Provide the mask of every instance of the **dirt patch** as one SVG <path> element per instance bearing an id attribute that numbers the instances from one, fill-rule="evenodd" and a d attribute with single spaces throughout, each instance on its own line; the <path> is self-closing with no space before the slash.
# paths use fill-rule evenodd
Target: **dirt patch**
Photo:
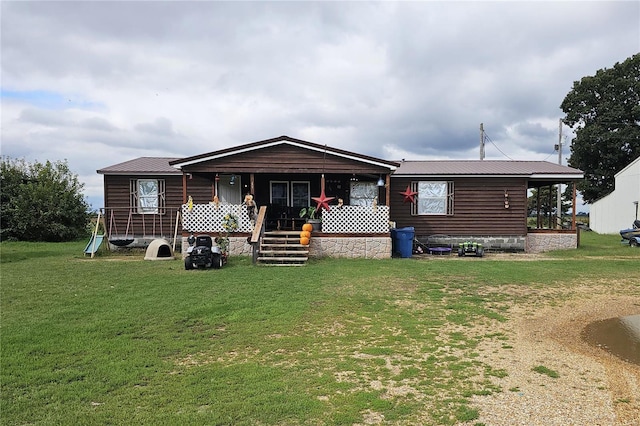
<path id="1" fill-rule="evenodd" d="M 606 379 L 619 423 L 625 425 L 640 425 L 640 366 L 628 363 L 600 348 L 590 345 L 581 338 L 581 332 L 586 325 L 595 321 L 624 316 L 640 314 L 640 301 L 639 297 L 605 296 L 599 296 L 591 300 L 583 301 L 571 301 L 561 308 L 559 312 L 555 309 L 540 317 L 525 324 L 525 328 L 532 335 L 552 339 L 575 353 L 583 355 L 604 367 L 606 375 Z"/>
<path id="2" fill-rule="evenodd" d="M 473 403 L 480 411 L 480 418 L 475 421 L 489 425 L 546 425 L 586 424 L 620 426 L 636 426 L 640 424 L 640 366 L 628 363 L 599 348 L 590 345 L 581 339 L 581 330 L 593 321 L 640 313 L 640 299 L 637 288 L 629 285 L 629 291 L 620 291 L 620 283 L 599 283 L 582 287 L 574 293 L 555 300 L 555 306 L 546 306 L 525 304 L 513 306 L 509 313 L 510 320 L 505 324 L 502 332 L 509 337 L 508 350 L 503 343 L 483 342 L 482 356 L 487 364 L 506 370 L 508 375 L 495 381 L 504 391 L 488 396 L 473 397 Z M 557 373 L 559 377 L 555 378 L 533 371 L 540 366 Z M 612 287 L 617 287 L 617 295 L 611 295 Z M 627 296 L 619 293 L 634 294 Z"/>

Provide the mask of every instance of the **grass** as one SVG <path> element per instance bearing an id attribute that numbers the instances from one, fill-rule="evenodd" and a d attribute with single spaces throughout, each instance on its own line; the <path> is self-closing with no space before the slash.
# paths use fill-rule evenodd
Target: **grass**
<path id="1" fill-rule="evenodd" d="M 533 368 L 532 367 L 532 371 L 545 375 L 552 378 L 558 378 L 560 377 L 559 373 L 542 365 L 540 365 Z"/>
<path id="2" fill-rule="evenodd" d="M 524 262 L 492 260 L 490 256 L 478 261 L 457 260 L 421 261 L 412 259 L 366 260 L 326 259 L 313 261 L 304 268 L 253 267 L 248 258 L 234 257 L 220 270 L 185 271 L 181 261 L 142 261 L 143 255 L 118 256 L 104 253 L 92 260 L 81 255 L 86 242 L 53 244 L 0 242 L 1 371 L 0 417 L 3 424 L 167 424 L 250 425 L 355 424 L 378 418 L 389 424 L 445 425 L 478 419 L 479 412 L 469 404 L 471 396 L 503 391 L 492 382 L 508 373 L 479 361 L 478 347 L 483 338 L 501 341 L 507 357 L 510 350 L 503 334 L 477 330 L 509 322 L 509 306 L 515 303 L 536 303 L 542 290 L 559 298 L 588 279 L 631 283 L 638 292 L 640 250 L 620 245 L 617 237 L 583 233 L 581 249 L 550 254 L 552 260 Z"/>

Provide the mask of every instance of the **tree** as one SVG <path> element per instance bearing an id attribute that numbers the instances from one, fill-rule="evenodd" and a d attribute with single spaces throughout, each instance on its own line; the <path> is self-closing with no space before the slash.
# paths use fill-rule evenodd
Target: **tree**
<path id="1" fill-rule="evenodd" d="M 588 203 L 596 200 L 606 195 L 614 189 L 614 175 L 640 156 L 640 54 L 636 54 L 621 63 L 617 63 L 610 69 L 599 69 L 594 76 L 587 76 L 576 82 L 561 104 L 561 108 L 566 115 L 563 122 L 575 130 L 576 136 L 572 141 L 571 152 L 568 164 L 585 171 L 585 180 L 578 183 L 578 188 L 582 194 L 584 201 Z"/>
<path id="2" fill-rule="evenodd" d="M 89 205 L 84 199 L 82 192 L 84 186 L 70 170 L 66 162 L 28 163 L 24 160 L 17 160 L 3 157 L 0 166 L 0 239 L 5 240 L 10 239 L 26 241 L 70 241 L 86 235 L 89 222 Z"/>
<path id="3" fill-rule="evenodd" d="M 551 188 L 551 196 L 550 193 L 549 186 L 545 186 L 532 189 L 531 194 L 528 198 L 528 215 L 539 213 L 543 216 L 547 216 L 551 213 L 553 216 L 557 216 L 557 185 L 553 185 Z M 561 195 L 561 215 L 566 215 L 572 204 L 572 198 L 567 198 L 569 195 L 568 191 L 570 188 L 568 187 Z"/>

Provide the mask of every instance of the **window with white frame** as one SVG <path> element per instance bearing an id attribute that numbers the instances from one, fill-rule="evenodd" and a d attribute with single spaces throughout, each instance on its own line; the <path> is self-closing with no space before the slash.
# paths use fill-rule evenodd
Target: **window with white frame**
<path id="1" fill-rule="evenodd" d="M 311 200 L 310 195 L 310 181 L 270 181 L 270 203 L 274 205 L 289 207 L 300 207 L 300 208 L 309 206 Z"/>
<path id="2" fill-rule="evenodd" d="M 411 187 L 413 191 L 417 192 L 417 203 L 412 205 L 412 215 L 453 215 L 453 201 L 454 187 L 453 182 L 441 181 L 419 181 L 417 182 L 412 182 Z"/>
<path id="3" fill-rule="evenodd" d="M 165 202 L 165 181 L 162 179 L 138 179 L 130 181 L 130 190 L 131 206 L 138 214 L 156 214 L 164 212 Z"/>
<path id="4" fill-rule="evenodd" d="M 285 206 L 289 206 L 289 181 L 270 181 L 270 203 L 274 205 Z"/>
<path id="5" fill-rule="evenodd" d="M 310 182 L 306 181 L 294 181 L 290 183 L 292 184 L 291 195 L 292 207 L 298 207 L 302 208 L 310 205 Z"/>

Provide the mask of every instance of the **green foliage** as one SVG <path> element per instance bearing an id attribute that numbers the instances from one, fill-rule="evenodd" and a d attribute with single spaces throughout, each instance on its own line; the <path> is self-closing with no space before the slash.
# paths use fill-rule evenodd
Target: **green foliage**
<path id="1" fill-rule="evenodd" d="M 572 141 L 569 165 L 585 171 L 585 180 L 577 186 L 586 202 L 592 202 L 614 190 L 614 175 L 640 156 L 640 54 L 636 54 L 621 63 L 616 63 L 611 69 L 599 69 L 594 76 L 587 76 L 576 82 L 561 104 L 561 108 L 566 115 L 563 121 L 576 131 L 576 138 Z"/>
<path id="2" fill-rule="evenodd" d="M 539 208 L 541 215 L 545 216 L 551 213 L 556 216 L 557 206 L 557 185 L 553 185 L 551 188 L 551 201 L 549 204 L 549 187 L 545 186 L 538 188 L 532 189 L 531 194 L 528 198 L 528 204 L 527 209 L 529 216 Z M 562 195 L 561 207 L 563 216 L 567 212 L 572 203 L 566 198 L 571 195 L 570 199 L 572 202 L 572 194 L 567 193 L 569 191 L 564 191 Z M 540 204 L 538 205 L 538 195 Z"/>
<path id="3" fill-rule="evenodd" d="M 28 163 L 24 160 L 19 160 L 3 157 L 0 166 L 1 197 L 0 218 L 0 239 L 5 240 L 40 241 L 56 242 L 73 240 L 85 236 L 90 218 L 88 213 L 89 207 L 82 194 L 83 186 L 69 168 L 66 162 Z"/>
<path id="4" fill-rule="evenodd" d="M 552 378 L 558 378 L 560 377 L 559 373 L 554 370 L 553 370 L 541 365 L 531 368 L 533 369 L 531 370 L 540 374 L 546 375 Z"/>
<path id="5" fill-rule="evenodd" d="M 306 207 L 301 209 L 299 213 L 299 217 L 301 218 L 305 218 L 312 219 L 312 220 L 316 219 L 317 212 L 317 208 L 313 206 L 309 206 L 311 207 Z"/>

